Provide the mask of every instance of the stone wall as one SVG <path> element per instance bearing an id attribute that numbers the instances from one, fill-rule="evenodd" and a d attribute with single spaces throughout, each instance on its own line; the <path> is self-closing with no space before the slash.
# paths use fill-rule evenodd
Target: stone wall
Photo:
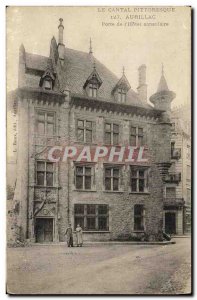
<path id="1" fill-rule="evenodd" d="M 24 196 L 20 198 L 23 203 L 25 200 L 28 205 L 28 215 L 24 212 L 22 216 L 25 223 L 28 218 L 28 229 L 23 228 L 28 231 L 28 238 L 34 240 L 34 215 L 37 204 L 36 202 L 43 190 L 36 188 L 35 173 L 36 160 L 45 158 L 42 151 L 48 145 L 61 145 L 65 143 L 77 143 L 76 134 L 76 118 L 82 118 L 95 121 L 93 144 L 98 144 L 103 145 L 104 141 L 104 121 L 114 121 L 120 123 L 120 144 L 124 145 L 129 143 L 129 128 L 130 124 L 137 125 L 144 128 L 145 137 L 145 141 L 148 146 L 151 157 L 149 179 L 149 189 L 148 193 L 131 193 L 129 183 L 130 166 L 122 166 L 123 173 L 121 191 L 115 192 L 104 192 L 103 179 L 104 172 L 102 163 L 95 165 L 95 192 L 86 192 L 76 191 L 74 184 L 74 167 L 72 162 L 68 163 L 62 162 L 56 164 L 55 171 L 55 191 L 51 196 L 56 204 L 54 218 L 56 227 L 54 241 L 58 240 L 62 241 L 66 240 L 64 234 L 69 222 L 74 226 L 74 204 L 78 203 L 89 204 L 109 204 L 109 232 L 103 233 L 85 233 L 85 239 L 105 240 L 106 239 L 126 239 L 142 235 L 143 234 L 134 232 L 134 204 L 143 204 L 145 209 L 145 230 L 147 239 L 152 240 L 161 238 L 162 225 L 163 195 L 163 185 L 159 171 L 156 164 L 159 162 L 169 161 L 170 145 L 169 141 L 170 131 L 170 127 L 168 123 L 162 123 L 158 120 L 153 118 L 109 112 L 103 110 L 95 111 L 91 111 L 86 109 L 70 108 L 67 102 L 62 105 L 44 103 L 45 102 L 26 100 L 30 102 L 26 118 L 29 116 L 29 143 L 26 149 L 26 155 L 29 155 L 25 170 L 28 170 L 29 187 L 27 182 L 25 186 L 28 190 L 28 199 Z M 56 112 L 56 134 L 52 139 L 41 138 L 37 137 L 35 131 L 35 116 L 37 108 Z M 43 216 L 40 211 L 39 217 Z"/>

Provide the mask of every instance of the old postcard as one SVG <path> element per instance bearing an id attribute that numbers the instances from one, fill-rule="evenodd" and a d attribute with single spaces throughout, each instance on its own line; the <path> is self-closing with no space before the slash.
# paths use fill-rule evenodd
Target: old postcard
<path id="1" fill-rule="evenodd" d="M 120 295 L 160 295 L 191 294 L 191 217 L 192 211 L 191 188 L 191 7 L 112 6 L 100 7 L 26 7 L 8 6 L 7 11 L 7 283 L 7 293 L 11 294 Z"/>

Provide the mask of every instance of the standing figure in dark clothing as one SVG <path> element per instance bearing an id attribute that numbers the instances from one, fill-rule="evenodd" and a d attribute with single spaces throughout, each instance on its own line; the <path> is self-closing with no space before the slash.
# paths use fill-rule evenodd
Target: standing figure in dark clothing
<path id="1" fill-rule="evenodd" d="M 68 247 L 73 247 L 73 235 L 71 225 L 71 223 L 69 223 L 69 225 L 67 229 L 66 230 L 65 234 L 67 238 L 67 243 Z"/>

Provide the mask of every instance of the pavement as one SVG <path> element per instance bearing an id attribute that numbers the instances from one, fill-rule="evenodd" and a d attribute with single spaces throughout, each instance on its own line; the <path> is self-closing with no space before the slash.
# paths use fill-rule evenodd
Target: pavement
<path id="1" fill-rule="evenodd" d="M 165 245 L 174 244 L 176 243 L 175 239 L 170 241 L 163 240 L 165 241 L 154 241 L 150 242 L 142 241 L 85 241 L 85 246 L 90 246 L 107 245 L 145 245 Z M 40 247 L 44 246 L 45 247 L 49 246 L 49 244 L 45 243 L 30 243 L 26 245 L 28 246 L 32 246 L 36 247 L 36 246 Z M 50 246 L 65 245 L 65 242 L 56 242 L 58 243 L 53 242 L 52 244 L 51 242 Z M 75 248 L 75 243 L 74 246 Z"/>
<path id="2" fill-rule="evenodd" d="M 28 247 L 16 248 L 7 248 L 7 292 L 11 294 L 126 294 L 135 295 L 143 294 L 147 295 L 154 294 L 166 294 L 170 295 L 179 294 L 190 294 L 191 290 L 191 238 L 175 239 L 176 244 L 162 245 L 155 245 L 107 244 L 86 244 L 81 248 L 67 248 L 65 244 L 57 245 L 48 245 L 44 247 L 40 245 Z"/>

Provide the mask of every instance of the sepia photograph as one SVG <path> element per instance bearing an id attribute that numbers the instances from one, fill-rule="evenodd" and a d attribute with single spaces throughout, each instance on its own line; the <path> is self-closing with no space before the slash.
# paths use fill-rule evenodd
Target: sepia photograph
<path id="1" fill-rule="evenodd" d="M 7 170 L 6 179 L 7 196 L 6 203 L 6 293 L 13 295 L 192 295 L 192 290 L 192 162 L 191 151 L 192 147 L 191 52 L 191 22 L 192 8 L 188 6 L 6 6 L 6 109 Z"/>

